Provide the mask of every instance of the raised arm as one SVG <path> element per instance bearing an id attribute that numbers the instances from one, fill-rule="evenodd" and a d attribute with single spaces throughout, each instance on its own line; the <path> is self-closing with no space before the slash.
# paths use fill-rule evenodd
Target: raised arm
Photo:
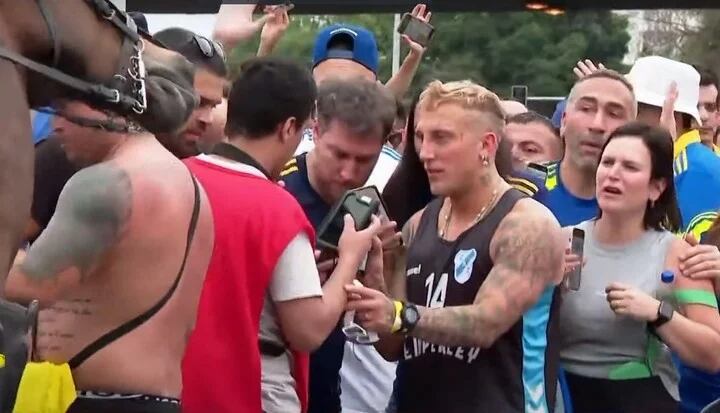
<path id="1" fill-rule="evenodd" d="M 411 335 L 437 345 L 464 346 L 487 348 L 512 327 L 539 299 L 545 289 L 559 283 L 562 277 L 563 256 L 565 247 L 560 227 L 550 212 L 533 200 L 521 200 L 512 212 L 505 217 L 495 233 L 490 246 L 490 252 L 494 265 L 478 292 L 472 305 L 432 309 L 420 308 L 420 320 Z"/>
<path id="2" fill-rule="evenodd" d="M 66 290 L 79 282 L 94 270 L 104 255 L 120 238 L 125 229 L 131 210 L 132 189 L 129 178 L 124 171 L 109 165 L 97 165 L 80 171 L 70 179 L 60 195 L 56 210 L 46 229 L 28 251 L 24 259 L 13 266 L 6 283 L 6 291 L 8 299 L 22 302 L 38 298 L 44 306 L 52 303 Z"/>

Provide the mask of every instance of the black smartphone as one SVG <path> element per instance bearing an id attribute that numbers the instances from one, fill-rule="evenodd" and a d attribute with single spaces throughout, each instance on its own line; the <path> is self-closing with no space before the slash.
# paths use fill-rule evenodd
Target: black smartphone
<path id="1" fill-rule="evenodd" d="M 368 227 L 371 221 L 372 215 L 377 215 L 381 204 L 380 200 L 361 193 L 356 190 L 351 190 L 346 193 L 325 218 L 318 228 L 317 243 L 321 248 L 325 248 L 337 250 L 340 237 L 344 228 L 344 215 L 349 214 L 354 218 L 356 231 L 362 230 Z"/>
<path id="2" fill-rule="evenodd" d="M 579 257 L 580 263 L 579 265 L 567 274 L 567 288 L 574 291 L 578 291 L 581 284 L 581 279 L 583 256 L 585 233 L 583 229 L 574 228 L 572 232 L 571 247 L 571 253 Z"/>
<path id="3" fill-rule="evenodd" d="M 434 35 L 435 29 L 432 25 L 416 17 L 409 13 L 405 13 L 402 18 L 397 30 L 401 34 L 407 35 L 411 40 L 425 47 L 428 45 Z"/>
<path id="4" fill-rule="evenodd" d="M 511 87 L 511 99 L 521 103 L 526 106 L 527 106 L 528 91 L 528 87 L 524 85 L 515 85 Z"/>

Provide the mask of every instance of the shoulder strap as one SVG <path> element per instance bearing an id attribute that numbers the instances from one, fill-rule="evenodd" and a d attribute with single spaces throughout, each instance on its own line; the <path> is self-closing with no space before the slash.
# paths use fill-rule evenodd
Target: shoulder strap
<path id="1" fill-rule="evenodd" d="M 148 310 L 140 315 L 105 334 L 87 346 L 72 358 L 68 363 L 71 369 L 75 369 L 90 357 L 103 348 L 132 331 L 147 321 L 152 317 L 167 303 L 174 293 L 178 286 L 182 275 L 184 271 L 195 231 L 199 215 L 200 202 L 199 187 L 193 175 L 192 180 L 194 188 L 194 203 L 192 215 L 188 229 L 187 240 L 185 251 L 181 266 L 173 284 L 163 297 L 152 307 Z"/>

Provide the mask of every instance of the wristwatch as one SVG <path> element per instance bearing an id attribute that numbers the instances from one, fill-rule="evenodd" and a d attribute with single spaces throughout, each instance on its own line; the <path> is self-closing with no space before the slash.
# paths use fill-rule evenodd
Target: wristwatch
<path id="1" fill-rule="evenodd" d="M 648 323 L 650 328 L 653 330 L 655 330 L 671 320 L 673 316 L 675 311 L 673 307 L 669 302 L 665 301 L 661 301 L 657 313 L 657 319 L 654 321 Z"/>
<path id="2" fill-rule="evenodd" d="M 420 318 L 420 314 L 417 308 L 417 306 L 411 303 L 403 303 L 403 306 L 400 312 L 401 326 L 400 333 L 407 334 L 411 333 L 417 324 Z"/>

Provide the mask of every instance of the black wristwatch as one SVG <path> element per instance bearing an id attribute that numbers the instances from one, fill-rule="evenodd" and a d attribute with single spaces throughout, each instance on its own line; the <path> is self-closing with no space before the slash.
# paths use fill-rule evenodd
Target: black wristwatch
<path id="1" fill-rule="evenodd" d="M 407 334 L 411 333 L 414 328 L 417 324 L 420 318 L 420 314 L 417 308 L 417 306 L 411 303 L 403 303 L 402 309 L 400 313 L 401 323 L 401 328 L 400 333 Z"/>
<path id="2" fill-rule="evenodd" d="M 675 311 L 673 307 L 669 302 L 665 301 L 661 301 L 657 313 L 657 319 L 654 321 L 648 323 L 648 326 L 653 330 L 655 330 L 671 320 L 673 316 Z"/>

